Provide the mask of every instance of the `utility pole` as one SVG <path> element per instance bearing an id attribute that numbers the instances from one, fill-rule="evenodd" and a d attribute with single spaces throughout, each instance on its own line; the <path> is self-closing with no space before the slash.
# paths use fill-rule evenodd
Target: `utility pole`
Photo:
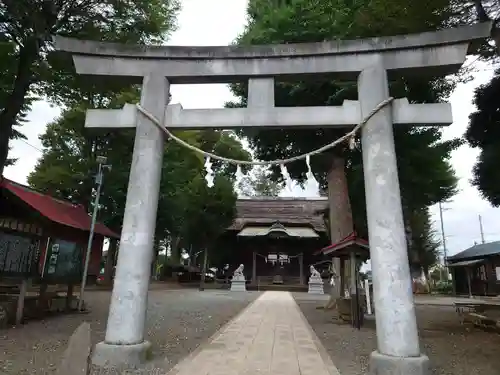
<path id="1" fill-rule="evenodd" d="M 111 165 L 105 165 L 107 158 L 99 155 L 96 159 L 98 163 L 98 173 L 96 176 L 97 190 L 95 198 L 88 242 L 86 252 L 85 262 L 84 269 L 82 275 L 81 285 L 78 306 L 78 311 L 82 311 L 83 307 L 84 299 L 84 294 L 87 278 L 88 270 L 91 254 L 94 231 L 98 210 L 103 180 L 103 172 L 104 168 L 111 169 Z"/>
<path id="2" fill-rule="evenodd" d="M 441 202 L 438 203 L 440 215 L 441 232 L 442 236 L 443 251 L 443 255 L 444 259 L 443 258 L 445 268 L 447 271 L 447 257 L 446 238 L 444 229 L 443 214 L 443 210 Z"/>
<path id="3" fill-rule="evenodd" d="M 483 244 L 485 243 L 483 227 L 482 223 L 482 219 L 481 215 L 478 215 L 479 221 L 480 231 L 482 245 Z"/>

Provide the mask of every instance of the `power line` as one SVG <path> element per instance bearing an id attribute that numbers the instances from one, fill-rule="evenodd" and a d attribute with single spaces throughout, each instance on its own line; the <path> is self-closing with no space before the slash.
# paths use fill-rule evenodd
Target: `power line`
<path id="1" fill-rule="evenodd" d="M 25 140 L 21 138 L 17 139 L 18 140 L 22 141 L 22 142 L 36 150 L 42 153 L 44 153 L 42 152 L 44 151 L 39 148 L 33 145 Z"/>
<path id="2" fill-rule="evenodd" d="M 474 60 L 467 64 L 463 66 L 462 65 L 462 69 L 467 69 L 471 67 L 476 63 L 479 62 L 477 61 L 481 58 L 480 54 L 479 56 L 477 56 Z"/>

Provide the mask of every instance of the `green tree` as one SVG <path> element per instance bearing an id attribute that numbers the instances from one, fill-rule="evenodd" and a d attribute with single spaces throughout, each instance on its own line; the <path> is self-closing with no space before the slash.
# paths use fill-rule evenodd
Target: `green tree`
<path id="1" fill-rule="evenodd" d="M 416 2 L 412 1 L 362 0 L 354 2 L 342 0 L 322 0 L 314 2 L 299 0 L 289 2 L 260 0 L 250 0 L 248 8 L 248 26 L 236 42 L 241 45 L 276 43 L 313 42 L 336 39 L 351 39 L 363 37 L 400 34 L 433 30 L 447 26 L 452 14 L 448 0 Z M 431 128 L 420 128 L 405 126 L 395 128 L 396 147 L 402 194 L 406 212 L 433 204 L 455 194 L 457 180 L 448 160 L 452 151 L 460 145 L 460 140 L 443 141 L 439 130 Z M 262 160 L 288 157 L 308 152 L 342 136 L 346 131 L 334 129 L 266 130 L 253 129 L 240 132 L 248 138 L 257 158 Z M 344 145 L 339 145 L 333 152 L 313 157 L 311 161 L 314 173 L 323 189 L 328 185 L 328 176 L 333 164 L 340 164 L 347 176 L 355 226 L 360 235 L 366 235 L 366 219 L 361 156 L 360 150 L 350 150 Z M 357 100 L 357 89 L 355 84 L 316 80 L 318 81 L 280 82 L 276 85 L 275 96 L 276 106 L 340 105 L 346 99 Z M 430 79 L 404 77 L 390 83 L 391 96 L 406 97 L 413 103 L 432 102 L 440 101 L 448 96 L 454 84 L 438 76 Z M 228 107 L 246 105 L 247 85 L 239 84 L 232 86 L 233 93 L 240 99 L 235 103 L 228 103 Z M 291 176 L 301 182 L 305 180 L 306 163 L 296 163 L 289 164 L 288 170 Z M 274 169 L 274 177 L 279 180 L 279 171 Z M 349 217 L 348 213 L 338 213 L 343 217 Z"/>
<path id="2" fill-rule="evenodd" d="M 409 258 L 413 260 L 413 265 L 421 269 L 429 280 L 429 271 L 432 266 L 436 265 L 439 261 L 440 250 L 439 249 L 441 244 L 437 237 L 436 233 L 432 226 L 431 216 L 428 207 L 412 212 L 410 218 L 412 233 L 409 243 L 408 249 L 409 253 Z"/>
<path id="3" fill-rule="evenodd" d="M 455 19 L 457 19 L 464 23 L 484 22 L 493 21 L 493 26 L 491 31 L 491 35 L 494 45 L 484 42 L 479 44 L 477 51 L 481 56 L 486 58 L 497 57 L 500 51 L 500 29 L 497 24 L 500 20 L 500 3 L 496 0 L 474 0 L 470 1 L 454 0 L 450 0 L 451 6 L 455 11 Z"/>
<path id="4" fill-rule="evenodd" d="M 271 178 L 271 174 L 267 168 L 261 167 L 255 167 L 254 169 L 245 175 L 239 183 L 238 188 L 242 195 L 247 197 L 256 196 L 264 196 L 277 197 L 282 189 L 282 184 L 279 182 Z"/>
<path id="5" fill-rule="evenodd" d="M 186 236 L 186 225 L 190 225 L 190 216 L 186 214 L 186 208 L 193 198 L 191 194 L 198 194 L 191 182 L 204 173 L 204 158 L 199 154 L 185 148 L 175 142 L 170 142 L 166 150 L 161 184 L 167 188 L 161 190 L 159 209 L 162 213 L 159 217 L 159 224 L 158 229 L 163 232 L 156 234 L 160 238 L 168 237 L 174 262 L 178 261 L 180 254 L 181 247 L 188 248 L 193 245 Z M 193 131 L 180 133 L 183 140 L 205 151 L 230 158 L 242 160 L 250 160 L 251 156 L 242 146 L 241 142 L 232 133 L 208 130 L 210 131 Z M 222 176 L 234 182 L 236 168 L 233 166 L 214 160 L 212 168 L 218 176 Z M 223 212 L 225 202 L 220 202 Z"/>
<path id="6" fill-rule="evenodd" d="M 183 233 L 184 243 L 189 245 L 190 248 L 199 249 L 204 251 L 204 257 L 200 288 L 203 291 L 208 257 L 217 257 L 217 250 L 215 247 L 217 240 L 233 222 L 236 215 L 236 201 L 237 197 L 233 187 L 233 181 L 226 176 L 222 175 L 217 176 L 213 187 L 209 188 L 201 174 L 193 179 L 188 188 L 191 192 L 185 196 L 184 206 L 185 214 L 187 218 Z"/>
<path id="7" fill-rule="evenodd" d="M 112 165 L 112 169 L 105 172 L 104 183 L 102 191 L 100 216 L 106 224 L 118 230 L 121 226 L 132 153 L 133 149 L 134 131 L 128 130 L 113 132 L 90 132 L 84 129 L 86 104 L 82 104 L 68 108 L 54 121 L 47 126 L 45 133 L 39 136 L 45 151 L 38 161 L 34 171 L 28 177 L 28 183 L 32 186 L 51 195 L 70 200 L 83 205 L 91 213 L 95 185 L 94 176 L 98 169 L 97 156 L 107 156 L 107 163 Z M 109 102 L 109 108 L 121 108 L 125 102 L 136 102 L 139 93 L 135 90 L 119 94 Z"/>
<path id="8" fill-rule="evenodd" d="M 8 99 L 11 88 L 15 82 L 17 65 L 15 59 L 15 47 L 0 33 L 0 56 L 2 56 L 0 63 L 0 69 L 3 73 L 0 77 L 0 109 L 4 109 Z M 25 102 L 15 119 L 12 130 L 11 129 L 10 139 L 27 139 L 17 128 L 21 126 L 26 122 L 27 111 L 28 112 L 31 105 L 32 99 L 31 97 L 26 97 Z M 8 158 L 5 163 L 5 166 L 13 165 L 16 161 L 15 159 L 10 159 Z"/>
<path id="9" fill-rule="evenodd" d="M 500 70 L 497 70 L 491 81 L 477 88 L 475 91 L 473 102 L 478 110 L 469 115 L 469 124 L 466 132 L 465 137 L 469 145 L 480 150 L 480 154 L 473 169 L 473 178 L 471 182 L 480 192 L 484 198 L 490 202 L 493 206 L 500 206 L 500 175 L 498 167 L 498 163 L 500 159 L 500 104 L 499 100 L 500 90 Z"/>
<path id="10" fill-rule="evenodd" d="M 50 52 L 52 45 L 52 35 L 56 34 L 84 39 L 116 41 L 134 43 L 140 42 L 157 43 L 163 40 L 173 29 L 175 16 L 178 9 L 178 0 L 132 0 L 104 1 L 93 0 L 77 1 L 55 0 L 5 0 L 0 3 L 0 38 L 2 57 L 0 67 L 6 65 L 13 68 L 12 81 L 3 94 L 0 115 L 0 176 L 3 171 L 8 153 L 8 141 L 12 134 L 12 129 L 22 112 L 29 109 L 29 99 L 32 93 L 43 94 L 60 99 L 68 99 L 76 94 L 79 102 L 81 89 L 88 93 L 100 91 L 90 89 L 104 86 L 104 82 L 92 83 L 74 74 L 62 74 L 72 72 L 70 59 L 54 58 Z M 113 86 L 124 86 L 123 81 Z"/>
<path id="11" fill-rule="evenodd" d="M 117 231 L 121 228 L 125 205 L 135 132 L 128 130 L 113 132 L 90 132 L 84 129 L 85 113 L 85 103 L 64 110 L 60 117 L 48 126 L 45 133 L 40 137 L 45 152 L 28 178 L 30 185 L 44 192 L 85 205 L 90 213 L 95 192 L 94 174 L 97 169 L 96 156 L 107 156 L 107 164 L 112 164 L 112 169 L 105 172 L 104 182 L 100 204 L 99 219 Z M 204 173 L 204 157 L 173 141 L 168 141 L 165 147 L 156 229 L 156 241 L 168 240 L 172 249 L 173 258 L 177 258 L 182 241 L 186 242 L 186 226 L 191 218 L 186 212 L 186 207 L 191 200 L 195 199 L 192 194 L 198 194 L 197 190 L 193 190 L 191 183 Z M 177 136 L 196 147 L 227 157 L 246 160 L 250 160 L 250 155 L 233 134 L 227 132 L 207 131 L 188 131 L 178 133 Z M 125 102 L 137 102 L 139 93 L 135 89 L 118 95 L 107 103 L 109 108 L 121 108 Z M 235 169 L 226 165 L 221 165 L 219 169 L 214 165 L 215 172 L 233 182 Z M 220 202 L 223 212 L 226 203 Z"/>
<path id="12" fill-rule="evenodd" d="M 47 126 L 46 132 L 40 136 L 45 152 L 28 178 L 29 184 L 41 191 L 85 205 L 90 212 L 92 206 L 93 190 L 94 185 L 93 174 L 97 169 L 96 156 L 107 156 L 107 162 L 114 167 L 105 173 L 101 202 L 101 214 L 107 224 L 115 228 L 120 228 L 124 208 L 133 147 L 134 132 L 125 130 L 111 133 L 99 132 L 90 136 L 84 129 L 85 112 L 81 106 L 64 111 L 59 118 Z M 174 232 L 176 225 L 182 221 L 177 215 L 183 216 L 183 193 L 190 192 L 188 183 L 197 176 L 204 173 L 204 161 L 203 157 L 173 141 L 166 143 L 162 173 L 162 188 L 160 192 L 159 214 L 164 212 L 164 217 L 159 217 L 160 226 Z M 208 144 L 204 137 L 207 133 L 213 141 L 214 134 L 221 138 L 210 147 L 204 147 L 206 151 L 211 151 L 224 156 L 249 160 L 250 156 L 236 140 L 233 136 L 222 132 L 182 132 L 176 135 L 195 146 L 203 147 L 203 143 Z M 118 106 L 129 99 L 133 94 L 123 94 L 116 102 Z M 222 170 L 222 175 L 234 180 L 234 172 Z M 232 143 L 232 148 L 227 148 L 228 143 Z M 217 174 L 221 172 L 214 167 Z M 92 155 L 88 155 L 92 147 Z"/>
<path id="13" fill-rule="evenodd" d="M 232 223 L 236 214 L 236 194 L 233 188 L 233 181 L 227 177 L 222 175 L 216 176 L 213 188 L 208 187 L 202 175 L 198 174 L 191 182 L 188 186 L 189 193 L 184 196 L 184 207 L 186 216 L 189 218 L 184 227 L 183 234 L 186 238 L 185 242 L 198 249 L 211 248 L 220 236 Z"/>

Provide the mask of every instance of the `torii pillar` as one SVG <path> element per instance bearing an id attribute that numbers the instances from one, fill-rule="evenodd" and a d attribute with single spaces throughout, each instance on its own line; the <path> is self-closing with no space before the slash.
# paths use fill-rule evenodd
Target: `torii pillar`
<path id="1" fill-rule="evenodd" d="M 355 41 L 270 46 L 232 47 L 162 47 L 126 46 L 61 38 L 56 38 L 56 49 L 72 53 L 77 72 L 81 74 L 117 76 L 121 79 L 143 80 L 141 105 L 170 129 L 240 128 L 245 127 L 267 128 L 320 127 L 353 127 L 380 103 L 389 98 L 388 73 L 397 76 L 432 69 L 432 75 L 453 73 L 464 63 L 469 42 L 490 36 L 491 22 L 469 26 L 411 35 Z M 370 370 L 372 375 L 426 375 L 430 373 L 428 358 L 420 352 L 404 229 L 392 124 L 448 125 L 452 122 L 449 104 L 410 104 L 406 99 L 399 99 L 382 109 L 365 124 L 361 134 L 376 317 L 377 350 L 371 354 Z M 117 268 L 105 340 L 96 346 L 93 357 L 94 364 L 117 367 L 136 367 L 147 358 L 149 344 L 144 338 L 147 297 L 162 158 L 163 134 L 131 104 L 120 110 L 91 110 L 87 112 L 86 127 L 136 128 L 136 138 Z M 332 75 L 340 80 L 358 80 L 359 101 L 346 101 L 341 107 L 275 107 L 271 90 L 274 86 L 273 77 L 287 78 L 313 74 Z M 248 78 L 250 83 L 249 104 L 248 108 L 183 110 L 180 105 L 167 106 L 168 83 L 228 83 Z"/>

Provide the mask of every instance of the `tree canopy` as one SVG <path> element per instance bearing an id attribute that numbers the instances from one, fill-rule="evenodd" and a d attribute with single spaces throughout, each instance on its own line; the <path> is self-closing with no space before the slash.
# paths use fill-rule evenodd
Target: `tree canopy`
<path id="1" fill-rule="evenodd" d="M 103 92 L 95 87 L 103 87 L 100 81 L 91 82 L 75 75 L 70 58 L 62 59 L 58 56 L 50 53 L 52 46 L 52 35 L 60 35 L 85 39 L 114 41 L 126 43 L 158 43 L 164 40 L 175 27 L 175 17 L 179 7 L 178 0 L 120 0 L 116 1 L 94 0 L 77 1 L 55 0 L 5 0 L 0 3 L 0 46 L 2 75 L 0 84 L 2 91 L 0 106 L 0 175 L 3 171 L 8 154 L 8 141 L 12 134 L 12 128 L 29 108 L 30 98 L 34 95 L 46 95 L 62 103 L 71 99 L 75 102 L 80 102 L 81 92 Z M 125 85 L 119 82 L 115 86 Z"/>
<path id="2" fill-rule="evenodd" d="M 0 77 L 0 109 L 3 108 L 8 99 L 16 78 L 16 72 L 17 66 L 15 58 L 15 47 L 6 39 L 4 35 L 0 34 L 0 56 L 2 57 L 0 60 L 0 69 L 3 73 Z M 24 103 L 14 121 L 10 136 L 10 139 L 27 139 L 20 131 L 18 127 L 25 123 L 26 117 L 32 101 L 32 97 L 25 97 Z M 11 165 L 15 163 L 16 159 L 6 159 L 5 166 Z"/>
<path id="3" fill-rule="evenodd" d="M 491 36 L 494 43 L 492 44 L 485 41 L 477 46 L 477 51 L 483 58 L 497 58 L 500 52 L 500 30 L 499 26 L 500 16 L 500 2 L 496 0 L 474 0 L 470 1 L 454 0 L 450 0 L 450 7 L 455 10 L 453 20 L 465 23 L 482 22 L 493 21 L 493 26 Z"/>
<path id="4" fill-rule="evenodd" d="M 242 196 L 249 197 L 265 196 L 276 197 L 278 196 L 282 189 L 282 184 L 278 181 L 271 179 L 270 172 L 267 168 L 261 167 L 256 167 L 249 173 L 247 173 L 239 183 L 238 188 Z"/>
<path id="5" fill-rule="evenodd" d="M 423 4 L 410 1 L 396 2 L 380 0 L 356 2 L 355 6 L 340 0 L 323 0 L 315 2 L 297 0 L 292 2 L 251 0 L 248 9 L 249 24 L 236 43 L 243 45 L 273 43 L 314 42 L 333 39 L 357 38 L 378 35 L 388 35 L 431 30 L 442 27 L 448 19 L 447 7 L 448 1 L 427 1 Z M 429 205 L 452 196 L 456 191 L 456 179 L 448 160 L 451 151 L 460 144 L 460 140 L 442 141 L 440 130 L 431 128 L 397 127 L 395 132 L 401 184 L 404 198 L 408 203 L 419 207 Z M 284 158 L 310 151 L 340 137 L 345 132 L 334 129 L 268 130 L 252 130 L 242 132 L 249 140 L 259 159 Z M 276 106 L 340 105 L 346 99 L 357 100 L 357 92 L 355 83 L 342 84 L 338 82 L 317 80 L 312 82 L 278 82 L 276 89 Z M 453 90 L 453 84 L 438 76 L 428 80 L 403 77 L 397 81 L 390 82 L 391 96 L 404 97 L 415 103 L 441 101 Z M 362 200 L 363 195 L 358 182 L 362 181 L 361 158 L 359 150 L 352 152 L 343 146 L 334 151 L 348 157 L 348 169 L 350 184 L 357 201 Z M 331 166 L 331 153 L 311 158 L 311 163 L 317 179 L 324 189 L 327 174 Z M 292 163 L 288 168 L 291 176 L 303 182 L 306 167 L 304 163 Z M 231 105 L 245 105 L 247 86 L 234 84 L 233 91 L 240 99 Z"/>
<path id="6" fill-rule="evenodd" d="M 84 129 L 85 113 L 85 105 L 81 104 L 65 110 L 58 119 L 48 125 L 46 131 L 40 138 L 45 151 L 28 180 L 30 185 L 41 191 L 85 205 L 90 212 L 92 207 L 95 183 L 93 174 L 97 171 L 96 156 L 105 156 L 112 169 L 105 171 L 104 181 L 100 203 L 99 219 L 117 231 L 121 228 L 124 211 L 135 133 L 129 130 L 110 132 L 90 132 Z M 200 185 L 204 182 L 204 160 L 202 156 L 170 140 L 165 147 L 157 220 L 156 234 L 158 239 L 174 237 L 183 239 L 183 244 L 200 244 L 199 236 L 203 233 L 208 243 L 218 231 L 227 226 L 227 218 L 234 213 L 235 200 L 232 185 L 234 181 L 234 169 L 226 168 L 218 176 L 214 189 L 205 191 Z M 177 133 L 183 140 L 206 151 L 237 159 L 249 160 L 250 156 L 233 134 L 227 132 L 209 131 L 198 132 L 193 131 Z M 126 102 L 136 102 L 138 98 L 137 89 L 119 94 L 109 102 L 109 108 L 119 108 Z M 204 220 L 211 222 L 200 226 L 193 224 L 192 220 L 197 220 L 199 225 Z M 205 228 L 204 233 L 198 228 Z"/>
<path id="7" fill-rule="evenodd" d="M 432 226 L 431 216 L 427 207 L 414 212 L 411 216 L 411 223 L 412 231 L 409 249 L 412 260 L 412 264 L 419 266 L 424 272 L 427 277 L 429 276 L 429 268 L 439 262 L 440 250 L 441 243 L 438 239 L 435 231 Z"/>
<path id="8" fill-rule="evenodd" d="M 469 145 L 474 148 L 478 148 L 480 152 L 478 159 L 473 169 L 473 178 L 471 182 L 479 190 L 483 197 L 487 200 L 494 206 L 500 206 L 500 175 L 498 165 L 500 158 L 500 70 L 497 70 L 491 81 L 478 87 L 475 91 L 473 103 L 476 105 L 477 110 L 469 115 L 469 124 L 466 132 L 465 137 Z"/>
<path id="9" fill-rule="evenodd" d="M 22 124 L 33 98 L 44 96 L 65 108 L 61 117 L 48 126 L 46 133 L 41 138 L 45 152 L 28 181 L 36 188 L 83 204 L 90 210 L 94 184 L 91 171 L 97 170 L 96 156 L 105 155 L 114 168 L 105 175 L 101 214 L 105 222 L 113 228 L 121 227 L 133 142 L 133 132 L 90 133 L 83 130 L 85 108 L 118 108 L 125 102 L 137 101 L 139 88 L 121 80 L 90 79 L 76 75 L 70 57 L 52 52 L 51 35 L 56 34 L 84 39 L 136 43 L 159 44 L 175 29 L 175 17 L 179 9 L 179 0 L 66 1 L 62 0 L 5 0 L 0 3 L 0 46 L 2 75 L 0 84 L 0 176 L 7 161 L 8 139 L 23 136 L 14 126 Z M 433 30 L 458 24 L 494 19 L 500 8 L 498 1 L 423 0 L 419 1 L 361 0 L 356 1 L 336 0 L 249 0 L 248 25 L 236 42 L 242 45 L 276 43 L 307 42 L 400 34 Z M 234 192 L 229 188 L 234 178 L 234 167 L 216 163 L 214 167 L 220 174 L 212 191 L 203 187 L 203 158 L 170 141 L 166 146 L 158 214 L 157 237 L 173 237 L 198 245 L 202 235 L 209 243 L 234 213 Z M 425 232 L 423 214 L 427 206 L 449 198 L 456 193 L 457 180 L 449 162 L 450 153 L 460 145 L 460 140 L 443 141 L 438 129 L 406 126 L 395 128 L 396 149 L 405 216 L 417 236 Z M 247 137 L 258 159 L 265 160 L 288 157 L 307 152 L 343 135 L 343 131 L 327 129 L 285 131 L 286 130 L 245 130 L 239 134 Z M 357 99 L 356 84 L 315 80 L 317 81 L 277 82 L 276 106 L 340 105 L 346 99 Z M 336 156 L 346 159 L 346 171 L 357 230 L 366 235 L 363 175 L 360 150 L 340 146 L 331 153 L 313 157 L 311 166 L 323 190 L 327 184 L 327 175 Z M 454 87 L 454 82 L 440 77 L 421 78 L 402 77 L 390 83 L 391 96 L 406 97 L 413 103 L 435 102 L 445 99 Z M 499 154 L 478 136 L 489 124 L 473 125 L 473 116 L 467 136 L 468 143 L 482 149 L 473 182 L 493 204 L 499 205 L 498 181 L 492 179 L 493 162 Z M 180 132 L 183 139 L 204 149 L 237 159 L 250 159 L 237 138 L 225 131 Z M 278 170 L 269 175 L 262 171 L 245 180 L 251 194 L 278 195 L 280 184 Z M 247 86 L 238 83 L 231 88 L 239 99 L 229 106 L 245 106 Z M 301 182 L 305 179 L 306 163 L 294 163 L 288 167 L 291 176 Z M 497 50 L 489 43 L 479 43 L 476 51 L 486 58 L 496 56 Z M 492 37 L 500 41 L 495 26 Z M 191 218 L 197 212 L 205 213 L 201 217 Z"/>
<path id="10" fill-rule="evenodd" d="M 410 0 L 395 2 L 386 0 L 347 2 L 343 0 L 323 0 L 312 2 L 306 0 L 284 1 L 250 0 L 248 8 L 248 26 L 235 42 L 241 45 L 276 43 L 313 42 L 336 39 L 350 39 L 373 36 L 381 36 L 435 30 L 447 26 L 454 11 L 447 0 L 416 2 Z M 400 126 L 395 129 L 396 147 L 402 194 L 405 211 L 409 213 L 416 208 L 422 208 L 453 196 L 456 192 L 457 179 L 449 162 L 450 153 L 462 143 L 459 139 L 442 141 L 440 129 Z M 241 135 L 247 137 L 258 159 L 265 160 L 290 157 L 308 152 L 342 136 L 346 131 L 334 129 L 304 129 L 289 131 L 284 129 L 262 130 L 242 130 Z M 357 100 L 356 83 L 344 83 L 319 79 L 310 81 L 278 82 L 275 89 L 276 106 L 296 106 L 341 105 L 345 99 Z M 342 145 L 331 152 L 311 158 L 312 169 L 322 188 L 327 186 L 327 175 L 332 165 L 332 159 L 337 155 L 347 159 L 346 168 L 354 219 L 359 233 L 366 235 L 366 219 L 361 154 L 360 150 L 350 150 Z M 438 102 L 446 98 L 454 87 L 453 82 L 440 77 L 420 78 L 403 77 L 390 83 L 390 94 L 395 97 L 406 97 L 413 103 Z M 227 106 L 242 106 L 246 104 L 247 86 L 243 84 L 232 85 L 232 92 L 238 97 L 238 101 Z M 305 163 L 295 162 L 288 166 L 289 174 L 299 181 L 304 182 L 306 167 Z M 274 179 L 280 179 L 279 170 L 274 170 Z"/>

